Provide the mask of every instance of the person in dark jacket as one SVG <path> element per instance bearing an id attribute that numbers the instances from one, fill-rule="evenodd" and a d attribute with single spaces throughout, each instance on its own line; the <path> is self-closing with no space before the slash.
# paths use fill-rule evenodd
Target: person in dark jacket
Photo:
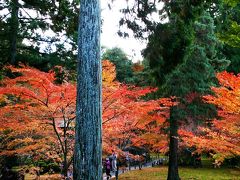
<path id="1" fill-rule="evenodd" d="M 107 180 L 109 180 L 111 177 L 110 170 L 111 172 L 111 163 L 109 158 L 106 158 L 105 164 L 105 168 L 107 177 Z"/>

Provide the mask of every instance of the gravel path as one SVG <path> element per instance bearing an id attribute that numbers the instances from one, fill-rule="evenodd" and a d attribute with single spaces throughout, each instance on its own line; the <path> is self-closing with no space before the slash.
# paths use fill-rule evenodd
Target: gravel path
<path id="1" fill-rule="evenodd" d="M 152 167 L 152 165 L 153 161 L 151 162 L 149 162 L 142 165 L 142 169 Z M 130 168 L 126 167 L 125 169 L 121 168 L 120 170 L 119 168 L 118 175 L 119 175 L 124 173 L 130 170 L 128 169 Z M 137 166 L 131 166 L 130 169 L 131 170 L 139 170 L 139 167 Z M 115 172 L 111 172 L 112 177 L 111 178 L 112 180 L 115 179 Z M 103 180 L 107 180 L 107 177 L 105 173 L 103 175 Z"/>

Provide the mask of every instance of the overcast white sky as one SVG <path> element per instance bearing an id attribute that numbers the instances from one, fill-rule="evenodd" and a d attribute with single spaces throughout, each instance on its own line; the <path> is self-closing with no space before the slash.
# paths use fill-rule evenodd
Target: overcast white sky
<path id="1" fill-rule="evenodd" d="M 113 5 L 111 10 L 110 11 L 107 4 L 108 0 L 101 0 L 101 5 L 102 13 L 101 15 L 103 20 L 103 24 L 101 38 L 101 42 L 102 46 L 106 46 L 107 48 L 118 47 L 122 49 L 129 57 L 131 59 L 135 62 L 141 60 L 142 60 L 141 51 L 143 49 L 146 47 L 146 41 L 145 43 L 133 38 L 134 37 L 127 38 L 123 38 L 118 36 L 117 34 L 119 26 L 119 22 L 120 18 L 123 15 L 118 10 L 126 6 L 126 1 L 122 0 L 119 0 L 115 1 Z"/>

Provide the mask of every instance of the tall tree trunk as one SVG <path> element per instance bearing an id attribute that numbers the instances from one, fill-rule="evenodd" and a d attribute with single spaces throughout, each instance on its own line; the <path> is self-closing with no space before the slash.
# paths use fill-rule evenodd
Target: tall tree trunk
<path id="1" fill-rule="evenodd" d="M 179 174 L 178 171 L 178 131 L 178 125 L 177 120 L 175 116 L 170 115 L 170 136 L 169 157 L 168 175 L 168 176 L 167 180 L 180 180 Z M 171 114 L 174 113 L 172 109 L 171 110 Z M 172 107 L 175 108 L 177 107 Z"/>
<path id="2" fill-rule="evenodd" d="M 102 86 L 100 52 L 100 4 L 99 0 L 81 0 L 79 24 L 78 47 L 78 74 L 77 97 L 76 120 L 74 159 L 74 172 L 73 176 L 75 180 L 102 180 L 102 144 L 101 140 L 102 132 L 102 105 L 101 92 Z"/>
<path id="3" fill-rule="evenodd" d="M 11 3 L 11 11 L 10 28 L 10 63 L 14 65 L 15 63 L 16 65 L 16 59 L 17 43 L 17 39 L 19 24 L 18 12 L 19 10 L 18 0 L 12 0 Z"/>

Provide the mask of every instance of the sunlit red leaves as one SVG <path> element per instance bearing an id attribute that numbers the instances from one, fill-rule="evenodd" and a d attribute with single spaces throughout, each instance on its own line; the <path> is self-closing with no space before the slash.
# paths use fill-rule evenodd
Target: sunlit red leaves
<path id="1" fill-rule="evenodd" d="M 229 112 L 230 113 L 240 113 L 240 75 L 234 75 L 230 73 L 224 72 L 217 74 L 217 77 L 221 86 L 222 87 L 214 87 L 212 88 L 213 90 L 216 94 L 216 96 L 208 96 L 206 97 L 207 101 L 217 105 L 225 111 Z"/>
<path id="2" fill-rule="evenodd" d="M 0 150 L 0 155 L 14 155 L 19 154 L 23 155 L 26 154 L 31 155 L 40 153 L 44 153 L 47 151 L 51 151 L 52 149 L 51 144 L 56 140 L 48 135 L 51 134 L 51 128 L 47 125 L 35 120 L 31 120 L 27 113 L 22 110 L 24 109 L 20 108 L 7 109 L 7 107 L 2 107 L 0 115 L 1 125 L 0 133 L 1 139 L 0 147 L 1 151 Z"/>
<path id="3" fill-rule="evenodd" d="M 5 95 L 6 99 L 6 94 L 10 94 L 21 98 L 22 101 L 25 101 L 24 104 L 26 107 L 37 110 L 43 108 L 47 109 L 48 117 L 51 113 L 53 117 L 58 115 L 59 108 L 63 107 L 66 108 L 71 107 L 75 102 L 74 98 L 76 97 L 76 89 L 74 85 L 69 83 L 65 83 L 61 85 L 54 84 L 55 77 L 54 79 L 54 73 L 50 72 L 51 73 L 46 73 L 33 68 L 27 67 L 22 68 L 18 69 L 19 68 L 8 67 L 14 72 L 21 72 L 22 76 L 12 79 L 6 77 L 3 81 L 4 87 L 0 88 L 0 95 Z M 44 111 L 39 111 L 43 112 L 38 115 L 44 117 Z M 39 106 L 36 108 L 34 107 Z"/>
<path id="4" fill-rule="evenodd" d="M 105 143 L 111 146 L 117 146 L 123 148 L 129 145 L 139 146 L 148 145 L 156 150 L 160 150 L 165 151 L 167 146 L 167 138 L 165 134 L 160 131 L 160 129 L 166 121 L 169 115 L 169 108 L 175 104 L 170 98 L 165 98 L 157 100 L 152 100 L 144 101 L 141 97 L 147 94 L 156 90 L 148 87 L 144 88 L 133 87 L 119 84 L 117 91 L 110 92 L 110 89 L 107 89 L 108 94 L 103 93 L 103 106 L 108 108 L 103 110 L 103 120 L 104 134 L 103 139 Z"/>
<path id="5" fill-rule="evenodd" d="M 207 102 L 214 104 L 218 107 L 218 111 L 219 119 L 213 119 L 211 127 L 199 128 L 200 135 L 195 135 L 182 130 L 179 132 L 182 136 L 182 138 L 189 146 L 193 146 L 197 147 L 198 151 L 203 151 L 212 152 L 217 164 L 222 163 L 225 158 L 233 157 L 237 155 L 238 157 L 240 154 L 240 93 L 240 76 L 231 73 L 225 72 L 216 74 L 220 84 L 220 87 L 213 87 L 212 89 L 216 95 L 211 95 L 204 97 Z"/>
<path id="6" fill-rule="evenodd" d="M 147 101 L 142 99 L 142 96 L 157 90 L 149 87 L 141 88 L 122 84 L 118 82 L 114 81 L 116 74 L 114 72 L 113 76 L 109 76 L 110 81 L 106 81 L 109 83 L 103 83 L 103 144 L 104 152 L 111 153 L 112 146 L 120 151 L 125 147 L 129 145 L 144 145 L 148 144 L 152 145 L 154 144 L 149 141 L 153 142 L 153 140 L 145 135 L 147 126 L 152 123 L 157 123 L 158 127 L 162 125 L 165 121 L 169 114 L 169 106 L 173 105 L 172 101 L 168 99 L 154 100 L 149 100 Z M 115 67 L 107 61 L 103 65 L 103 69 L 108 70 L 105 74 L 103 71 L 103 77 L 107 74 L 106 73 L 110 74 L 115 71 Z M 159 136 L 158 129 L 151 127 L 151 132 L 152 136 L 155 132 Z M 134 143 L 140 141 L 143 143 Z M 136 69 L 140 70 L 142 67 Z M 161 144 L 157 144 L 160 146 L 162 148 Z M 106 66 L 110 66 L 107 69 Z M 102 78 L 104 80 L 108 78 Z"/>
<path id="7" fill-rule="evenodd" d="M 121 149 L 130 144 L 139 145 L 148 145 L 157 150 L 166 150 L 166 137 L 160 130 L 165 121 L 169 115 L 169 108 L 175 104 L 174 98 L 171 99 L 165 98 L 157 100 L 144 100 L 140 97 L 157 90 L 149 87 L 142 88 L 125 85 L 115 81 L 116 76 L 115 67 L 110 61 L 103 61 L 103 134 L 103 144 L 104 152 L 110 153 L 113 148 L 121 153 Z M 19 126 L 18 131 L 15 132 L 20 136 L 22 132 L 34 125 L 34 132 L 37 134 L 43 130 L 43 128 L 48 128 L 44 133 L 41 140 L 38 144 L 43 146 L 44 138 L 55 138 L 53 129 L 49 128 L 49 124 L 56 123 L 57 127 L 64 118 L 68 123 L 71 118 L 70 126 L 74 126 L 73 120 L 75 116 L 76 88 L 76 84 L 65 82 L 61 84 L 56 84 L 53 72 L 46 73 L 33 68 L 27 67 L 19 68 L 9 67 L 12 71 L 21 73 L 23 75 L 13 79 L 7 78 L 4 79 L 0 88 L 0 100 L 8 105 L 1 108 L 0 120 L 2 125 L 1 130 L 2 132 L 9 128 Z M 13 147 L 14 144 L 24 144 L 24 151 L 32 151 L 33 140 L 36 145 L 38 141 L 30 137 L 26 137 L 12 142 L 8 142 L 9 147 Z M 62 135 L 60 128 L 58 128 L 59 134 Z M 25 138 L 25 144 L 22 142 Z M 24 152 L 18 149 L 18 152 Z M 32 126 L 25 126 L 27 124 Z"/>
<path id="8" fill-rule="evenodd" d="M 1 108 L 1 113 L 0 119 L 2 126 L 1 131 L 1 135 L 4 136 L 4 132 L 11 130 L 3 140 L 12 139 L 7 137 L 12 137 L 13 140 L 6 142 L 3 153 L 10 155 L 15 153 L 22 154 L 26 153 L 31 154 L 35 154 L 40 150 L 45 153 L 46 151 L 53 152 L 50 154 L 54 154 L 53 149 L 57 147 L 56 135 L 53 130 L 53 122 L 57 126 L 57 130 L 61 131 L 58 127 L 58 121 L 62 121 L 64 119 L 74 118 L 76 91 L 75 85 L 66 82 L 60 85 L 55 83 L 54 73 L 52 72 L 46 73 L 30 67 L 16 68 L 10 66 L 10 71 L 20 73 L 21 75 L 15 78 L 6 78 L 1 82 L 0 95 L 3 105 Z M 27 132 L 33 132 L 30 136 Z"/>

